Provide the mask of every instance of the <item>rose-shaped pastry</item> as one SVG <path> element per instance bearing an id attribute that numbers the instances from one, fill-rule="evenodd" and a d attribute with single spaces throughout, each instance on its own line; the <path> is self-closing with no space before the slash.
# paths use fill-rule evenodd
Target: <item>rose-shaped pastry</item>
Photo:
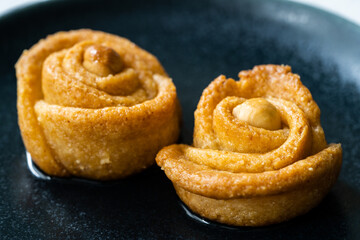
<path id="1" fill-rule="evenodd" d="M 172 145 L 164 148 L 157 154 L 156 161 L 173 183 L 180 198 L 191 210 L 206 218 L 223 223 L 239 226 L 259 226 L 281 222 L 306 212 L 318 204 L 336 180 L 341 167 L 342 151 L 340 144 L 327 145 L 320 122 L 320 111 L 307 88 L 303 86 L 298 75 L 292 73 L 289 66 L 264 65 L 257 66 L 252 70 L 239 72 L 239 82 L 221 76 L 216 79 L 204 90 L 195 113 L 194 146 L 180 145 Z"/>
<path id="2" fill-rule="evenodd" d="M 78 30 L 66 32 L 60 32 L 50 36 L 36 44 L 29 50 L 24 52 L 16 65 L 18 84 L 18 94 L 17 105 L 20 130 L 27 150 L 36 164 L 47 174 L 55 176 L 77 176 L 92 179 L 104 180 L 121 178 L 140 171 L 152 164 L 159 149 L 176 141 L 179 133 L 180 110 L 175 87 L 156 58 L 126 39 L 114 35 L 92 30 Z"/>

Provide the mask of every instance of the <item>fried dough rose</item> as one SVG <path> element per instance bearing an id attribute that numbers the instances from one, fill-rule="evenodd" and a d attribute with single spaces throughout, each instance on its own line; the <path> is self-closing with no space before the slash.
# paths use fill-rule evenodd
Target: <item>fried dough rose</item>
<path id="1" fill-rule="evenodd" d="M 40 41 L 29 50 L 23 53 L 16 65 L 18 84 L 18 96 L 17 103 L 19 123 L 24 143 L 34 162 L 47 174 L 55 176 L 77 176 L 91 179 L 104 180 L 121 178 L 140 171 L 152 164 L 159 149 L 176 141 L 179 134 L 179 126 L 180 110 L 175 87 L 156 58 L 152 55 L 128 40 L 114 35 L 92 30 L 77 30 L 66 32 L 59 32 Z"/>
<path id="2" fill-rule="evenodd" d="M 307 88 L 302 84 L 298 75 L 291 73 L 290 66 L 264 65 L 257 66 L 252 70 L 239 72 L 240 81 L 237 81 L 220 76 L 216 79 L 204 90 L 195 112 L 194 142 L 193 146 L 183 145 L 172 145 L 164 148 L 157 154 L 156 161 L 173 183 L 177 193 L 183 202 L 193 211 L 206 218 L 223 223 L 238 226 L 259 226 L 272 224 L 284 221 L 306 212 L 318 204 L 336 180 L 340 170 L 342 158 L 342 150 L 340 144 L 327 144 L 320 122 L 320 111 Z"/>

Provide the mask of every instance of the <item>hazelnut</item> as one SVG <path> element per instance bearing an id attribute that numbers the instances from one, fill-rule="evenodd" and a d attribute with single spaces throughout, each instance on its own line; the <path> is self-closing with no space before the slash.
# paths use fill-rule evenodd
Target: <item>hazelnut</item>
<path id="1" fill-rule="evenodd" d="M 250 125 L 256 127 L 263 128 L 269 130 L 276 130 L 281 128 L 281 117 L 276 107 L 265 99 L 263 98 L 254 98 L 247 100 L 233 109 L 233 115 L 238 119 L 246 122 Z"/>
<path id="2" fill-rule="evenodd" d="M 119 54 L 111 48 L 101 45 L 92 45 L 85 50 L 84 55 L 83 66 L 89 71 L 99 76 L 104 77 L 110 74 L 115 74 L 121 71 L 123 67 L 123 63 L 121 58 Z"/>

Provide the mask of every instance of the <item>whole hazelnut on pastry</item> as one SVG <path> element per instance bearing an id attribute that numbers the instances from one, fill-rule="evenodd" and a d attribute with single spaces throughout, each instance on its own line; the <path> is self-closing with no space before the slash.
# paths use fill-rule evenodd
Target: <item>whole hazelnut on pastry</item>
<path id="1" fill-rule="evenodd" d="M 195 113 L 193 145 L 176 144 L 165 147 L 157 154 L 156 161 L 172 182 L 181 201 L 192 211 L 202 217 L 217 222 L 235 226 L 263 226 L 282 222 L 306 213 L 320 203 L 335 182 L 339 174 L 342 160 L 341 144 L 327 144 L 320 122 L 320 111 L 309 90 L 301 83 L 299 75 L 292 73 L 290 66 L 270 65 L 262 65 L 239 73 L 239 81 L 220 75 L 203 91 Z"/>
<path id="2" fill-rule="evenodd" d="M 156 154 L 162 147 L 175 143 L 179 135 L 181 114 L 175 86 L 156 57 L 139 47 L 128 39 L 108 33 L 86 29 L 79 29 L 66 32 L 62 31 L 48 36 L 23 53 L 16 64 L 18 94 L 17 99 L 19 127 L 28 153 L 28 161 L 32 160 L 45 174 L 58 177 L 78 177 L 103 181 L 120 179 L 142 171 L 153 164 Z"/>
<path id="3" fill-rule="evenodd" d="M 281 128 L 281 118 L 279 113 L 275 106 L 263 98 L 254 98 L 247 100 L 233 109 L 233 115 L 238 119 L 246 122 L 251 125 L 255 127 L 263 128 L 269 130 L 277 130 Z"/>
<path id="4" fill-rule="evenodd" d="M 108 76 L 110 74 L 115 74 L 121 71 L 123 67 L 123 63 L 121 58 L 119 54 L 111 48 L 98 44 L 97 45 L 93 45 L 87 48 L 84 53 L 84 57 L 83 66 L 89 71 L 102 77 Z"/>

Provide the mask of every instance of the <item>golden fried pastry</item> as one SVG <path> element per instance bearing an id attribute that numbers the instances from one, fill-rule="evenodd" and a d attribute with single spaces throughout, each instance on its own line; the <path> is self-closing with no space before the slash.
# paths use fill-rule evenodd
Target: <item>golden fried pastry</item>
<path id="1" fill-rule="evenodd" d="M 157 164 L 162 168 L 173 183 L 177 193 L 181 199 L 191 210 L 208 219 L 235 226 L 262 226 L 281 222 L 305 213 L 318 204 L 329 190 L 336 180 L 341 167 L 342 151 L 340 144 L 327 144 L 320 122 L 320 111 L 307 88 L 302 84 L 298 75 L 291 73 L 290 66 L 263 65 L 256 67 L 252 70 L 239 72 L 240 81 L 237 81 L 220 76 L 216 79 L 204 90 L 195 112 L 194 142 L 193 146 L 183 145 L 173 145 L 163 148 L 156 157 Z"/>
<path id="2" fill-rule="evenodd" d="M 77 176 L 91 179 L 104 180 L 121 178 L 142 170 L 154 163 L 155 154 L 163 147 L 176 141 L 179 133 L 180 108 L 174 85 L 156 58 L 125 38 L 101 32 L 83 29 L 74 31 L 56 33 L 40 41 L 31 48 L 23 53 L 16 65 L 16 71 L 18 82 L 18 92 L 17 105 L 20 130 L 27 150 L 36 164 L 46 173 L 53 176 Z"/>

